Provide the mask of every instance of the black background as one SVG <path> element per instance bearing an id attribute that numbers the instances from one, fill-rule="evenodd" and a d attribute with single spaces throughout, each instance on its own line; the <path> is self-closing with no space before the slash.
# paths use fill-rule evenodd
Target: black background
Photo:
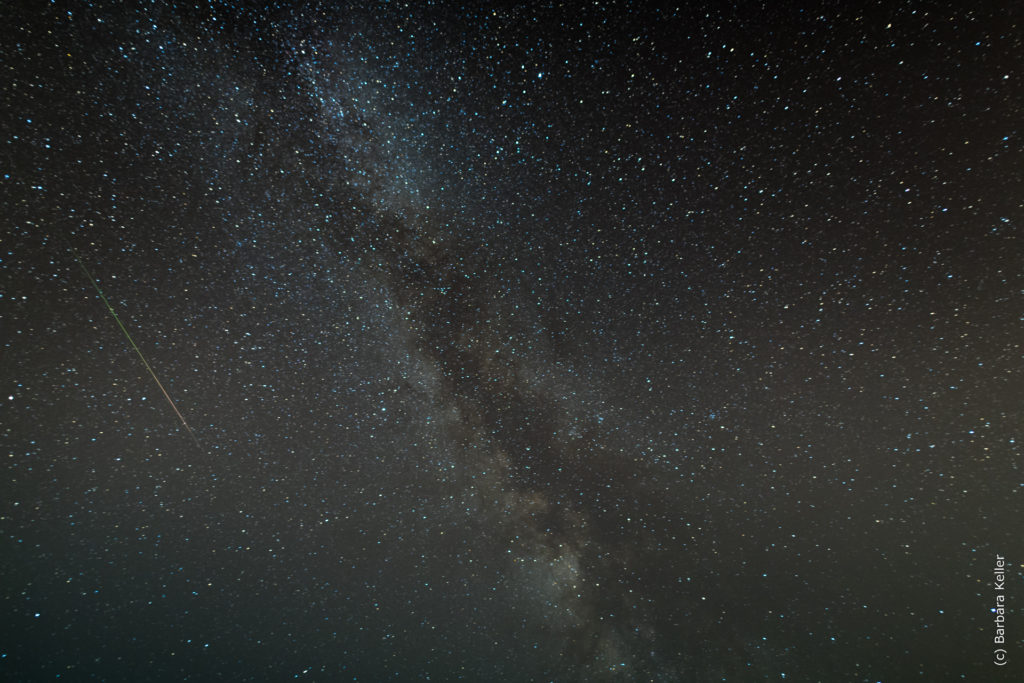
<path id="1" fill-rule="evenodd" d="M 4 3 L 2 58 L 2 436 L 0 676 L 7 680 L 659 680 L 1013 680 L 1023 669 L 1021 500 L 1022 118 L 1022 18 L 1012 3 L 839 3 L 637 8 L 607 3 L 527 7 L 287 3 L 254 10 L 230 4 Z M 995 554 L 1009 558 L 1008 667 L 992 666 Z M 199 440 L 196 446 L 75 261 L 77 251 Z"/>

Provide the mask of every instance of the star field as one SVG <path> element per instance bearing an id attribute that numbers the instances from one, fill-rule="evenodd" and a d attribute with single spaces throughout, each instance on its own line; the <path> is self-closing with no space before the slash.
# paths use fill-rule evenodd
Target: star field
<path id="1" fill-rule="evenodd" d="M 0 167 L 5 213 L 0 240 L 3 490 L 0 500 L 0 677 L 6 680 L 861 681 L 1017 680 L 1024 665 L 1022 498 L 1021 446 L 1024 174 L 1021 12 L 1007 5 L 916 2 L 761 6 L 752 2 L 652 10 L 618 2 L 495 8 L 428 3 L 55 3 L 0 8 L 9 35 L 0 48 Z M 1006 667 L 993 663 L 995 556 L 1007 558 Z M 118 326 L 116 314 L 166 390 L 168 401 Z"/>

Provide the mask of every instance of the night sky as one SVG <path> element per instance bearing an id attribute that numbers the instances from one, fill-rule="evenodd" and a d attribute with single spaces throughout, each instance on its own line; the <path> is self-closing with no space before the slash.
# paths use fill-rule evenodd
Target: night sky
<path id="1" fill-rule="evenodd" d="M 867 681 L 1024 680 L 1024 363 L 1024 67 L 1024 10 L 1013 3 L 692 4 L 665 11 L 599 2 L 514 8 L 410 3 L 271 3 L 259 9 L 227 3 L 3 3 L 0 53 L 0 403 L 0 680 L 103 681 Z M 1006 667 L 995 665 L 996 555 L 1006 558 Z"/>

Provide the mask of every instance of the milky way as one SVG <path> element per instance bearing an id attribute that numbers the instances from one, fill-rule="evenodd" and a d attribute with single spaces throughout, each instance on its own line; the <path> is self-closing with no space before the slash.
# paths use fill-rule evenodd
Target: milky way
<path id="1" fill-rule="evenodd" d="M 3 139 L 2 321 L 4 485 L 0 509 L 3 624 L 0 675 L 7 680 L 459 680 L 476 681 L 1017 680 L 1024 665 L 1024 622 L 1007 616 L 1008 666 L 994 663 L 992 566 L 1006 556 L 1009 603 L 1024 595 L 1020 453 L 1024 158 L 1021 142 L 1023 29 L 1018 9 L 918 2 L 767 8 L 755 5 L 641 11 L 628 3 L 508 9 L 438 5 L 277 3 L 266 6 L 90 3 L 0 9 L 9 36 L 0 49 Z M 95 276 L 103 302 L 75 259 Z M 136 355 L 110 310 L 138 345 Z"/>

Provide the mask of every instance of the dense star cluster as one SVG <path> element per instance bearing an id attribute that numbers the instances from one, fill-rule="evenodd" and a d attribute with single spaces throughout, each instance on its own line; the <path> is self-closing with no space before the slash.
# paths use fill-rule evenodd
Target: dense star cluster
<path id="1" fill-rule="evenodd" d="M 0 175 L 4 212 L 0 243 L 2 494 L 0 498 L 0 677 L 5 680 L 734 681 L 1020 680 L 1024 659 L 1022 516 L 1024 216 L 1024 23 L 1013 5 L 913 2 L 643 6 L 644 2 L 459 7 L 445 3 L 119 3 L 7 3 L 0 11 Z M 1006 557 L 1006 667 L 994 665 L 992 566 Z"/>

